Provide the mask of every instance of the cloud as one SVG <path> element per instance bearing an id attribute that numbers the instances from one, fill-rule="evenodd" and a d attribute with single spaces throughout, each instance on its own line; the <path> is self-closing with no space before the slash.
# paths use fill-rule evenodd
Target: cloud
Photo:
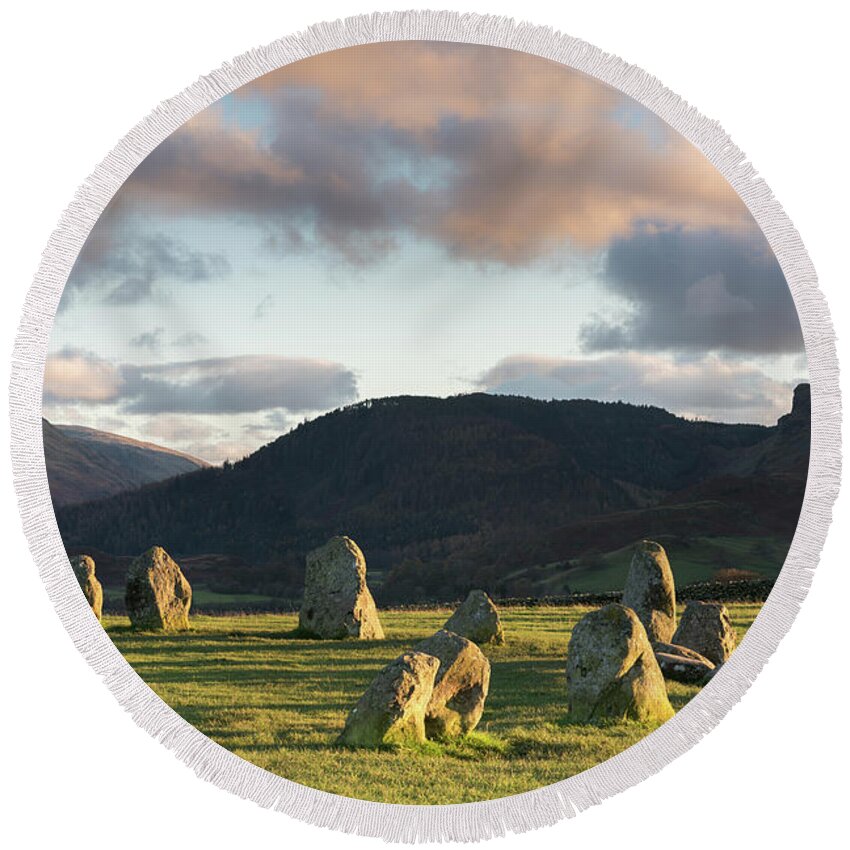
<path id="1" fill-rule="evenodd" d="M 220 108 L 209 108 L 163 142 L 136 170 L 125 185 L 124 213 L 140 204 L 166 215 L 209 214 L 249 217 L 260 224 L 272 242 L 277 241 L 286 246 L 321 244 L 353 264 L 363 265 L 392 246 L 395 223 L 404 217 L 405 200 L 415 192 L 408 182 L 374 180 L 376 168 L 385 156 L 406 156 L 403 144 L 390 141 L 396 134 L 391 129 L 336 121 L 320 114 L 321 95 L 313 90 L 287 90 L 277 98 L 267 133 L 244 131 L 228 123 Z"/>
<path id="2" fill-rule="evenodd" d="M 275 301 L 272 295 L 267 294 L 256 306 L 253 312 L 254 319 L 263 319 L 274 306 Z"/>
<path id="3" fill-rule="evenodd" d="M 580 330 L 583 349 L 592 352 L 628 349 L 702 352 L 720 350 L 758 354 L 793 353 L 803 351 L 803 341 L 795 305 L 778 262 L 761 234 L 735 234 L 719 230 L 689 231 L 681 228 L 665 229 L 646 228 L 630 237 L 615 240 L 607 252 L 602 280 L 608 290 L 625 301 L 629 313 L 622 319 L 613 321 L 598 317 Z"/>
<path id="4" fill-rule="evenodd" d="M 256 420 L 242 424 L 241 429 L 242 434 L 265 443 L 270 441 L 287 432 L 298 422 L 298 417 L 279 409 L 266 412 L 261 420 Z"/>
<path id="5" fill-rule="evenodd" d="M 524 395 L 547 399 L 590 399 L 654 405 L 683 416 L 731 422 L 747 422 L 774 424 L 779 417 L 790 410 L 791 388 L 786 384 L 771 378 L 754 366 L 710 356 L 703 359 L 680 362 L 666 356 L 629 352 L 590 358 L 548 358 L 531 355 L 519 355 L 503 359 L 481 376 L 477 383 L 480 388 L 492 393 Z"/>
<path id="6" fill-rule="evenodd" d="M 271 243 L 325 247 L 354 265 L 363 265 L 394 250 L 403 234 L 434 240 L 458 257 L 518 266 L 571 245 L 598 250 L 613 238 L 629 236 L 640 221 L 651 220 L 702 228 L 752 229 L 754 224 L 742 201 L 704 156 L 639 104 L 592 78 L 545 59 L 492 47 L 406 41 L 344 49 L 293 63 L 246 86 L 189 121 L 151 153 L 128 180 L 113 211 L 116 217 L 140 207 L 167 215 L 214 214 L 249 217 L 261 224 Z M 113 300 L 145 298 L 147 277 L 135 274 L 114 291 Z"/>
<path id="7" fill-rule="evenodd" d="M 259 443 L 256 439 L 233 436 L 212 417 L 200 417 L 164 414 L 151 419 L 140 428 L 140 433 L 158 444 L 185 452 L 197 458 L 201 458 L 213 464 L 219 464 L 226 460 L 237 460 L 257 449 Z"/>
<path id="8" fill-rule="evenodd" d="M 159 327 L 151 331 L 144 332 L 130 339 L 130 345 L 137 348 L 145 349 L 153 353 L 158 352 L 162 346 L 162 340 L 164 333 L 164 328 Z"/>
<path id="9" fill-rule="evenodd" d="M 140 429 L 143 434 L 169 447 L 181 446 L 189 443 L 196 444 L 202 441 L 207 441 L 217 434 L 217 429 L 208 423 L 202 422 L 195 418 L 172 415 L 162 415 L 151 419 Z"/>
<path id="10" fill-rule="evenodd" d="M 152 414 L 161 412 L 211 414 L 252 412 L 280 408 L 295 412 L 329 409 L 357 399 L 356 376 L 339 364 L 317 360 L 271 356 L 239 356 L 214 358 L 147 367 L 125 366 L 122 370 L 124 381 L 124 407 L 127 412 Z"/>
<path id="11" fill-rule="evenodd" d="M 84 404 L 103 404 L 117 401 L 121 395 L 123 384 L 123 379 L 119 370 L 115 365 L 91 352 L 75 348 L 67 347 L 56 353 L 48 356 L 45 369 L 43 403 L 50 405 L 78 402 Z"/>
<path id="12" fill-rule="evenodd" d="M 225 418 L 214 416 L 170 414 L 160 414 L 152 417 L 138 427 L 138 433 L 158 444 L 181 451 L 215 464 L 228 460 L 235 461 L 253 452 L 261 445 L 268 443 L 287 430 L 296 420 L 291 420 L 281 411 L 274 410 L 264 414 L 261 420 L 238 425 L 239 416 Z M 278 427 L 272 423 L 286 421 L 285 427 Z M 122 422 L 122 428 L 126 431 L 127 419 Z"/>
<path id="13" fill-rule="evenodd" d="M 45 397 L 46 403 L 73 402 L 89 405 L 105 403 L 118 404 L 121 411 L 130 414 L 235 414 L 280 409 L 293 413 L 326 410 L 354 401 L 358 396 L 356 376 L 340 364 L 321 360 L 272 356 L 248 356 L 224 357 L 141 366 L 126 364 L 116 366 L 89 353 L 67 349 L 48 358 Z"/>
<path id="14" fill-rule="evenodd" d="M 119 305 L 140 303 L 154 296 L 159 285 L 167 281 L 193 283 L 210 280 L 227 275 L 230 270 L 229 262 L 221 253 L 192 250 L 184 241 L 159 233 L 152 236 L 128 235 L 122 232 L 116 221 L 114 212 L 108 211 L 92 232 L 77 260 L 66 285 L 60 309 L 65 309 L 79 291 L 91 288 L 102 290 L 104 302 Z"/>
<path id="15" fill-rule="evenodd" d="M 618 126 L 609 112 L 577 128 L 566 113 L 555 120 L 544 115 L 522 116 L 497 114 L 477 121 L 442 120 L 437 136 L 437 150 L 455 165 L 451 188 L 433 225 L 435 235 L 456 254 L 477 259 L 491 259 L 518 266 L 554 252 L 566 244 L 589 250 L 604 247 L 612 238 L 628 236 L 639 222 L 650 219 L 696 227 L 715 225 L 736 229 L 753 227 L 743 203 L 703 157 L 671 137 L 660 149 L 651 144 L 641 130 Z"/>
<path id="16" fill-rule="evenodd" d="M 175 338 L 172 342 L 172 346 L 183 348 L 192 348 L 201 346 L 205 344 L 209 341 L 204 335 L 198 332 L 186 332 Z"/>

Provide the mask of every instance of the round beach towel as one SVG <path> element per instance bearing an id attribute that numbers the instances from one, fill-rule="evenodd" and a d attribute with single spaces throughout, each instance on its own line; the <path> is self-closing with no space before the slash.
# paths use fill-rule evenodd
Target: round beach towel
<path id="1" fill-rule="evenodd" d="M 765 185 L 724 133 L 645 73 L 570 37 L 501 19 L 422 12 L 371 16 L 318 27 L 239 57 L 161 106 L 126 137 L 83 186 L 52 238 L 27 302 L 13 373 L 13 454 L 22 515 L 38 566 L 70 636 L 135 719 L 210 782 L 313 823 L 397 840 L 476 839 L 552 823 L 637 782 L 691 746 L 738 700 L 794 618 L 822 544 L 837 483 L 837 370 L 830 321 L 801 241 Z"/>

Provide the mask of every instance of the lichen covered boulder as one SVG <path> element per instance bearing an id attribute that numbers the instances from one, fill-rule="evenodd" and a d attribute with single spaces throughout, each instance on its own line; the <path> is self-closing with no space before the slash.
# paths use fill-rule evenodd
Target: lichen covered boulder
<path id="1" fill-rule="evenodd" d="M 81 589 L 86 599 L 98 620 L 102 618 L 103 592 L 102 587 L 99 581 L 95 576 L 95 562 L 89 555 L 79 555 L 70 558 L 70 562 Z"/>
<path id="2" fill-rule="evenodd" d="M 366 583 L 366 562 L 363 553 L 354 541 L 347 537 L 339 536 L 307 555 L 304 598 L 299 616 L 299 628 L 305 634 L 324 639 L 356 638 L 361 639 L 384 639 L 384 634 L 373 598 Z"/>
<path id="3" fill-rule="evenodd" d="M 426 710 L 432 696 L 435 681 L 440 665 L 439 658 L 422 652 L 412 651 L 403 654 L 386 666 L 372 682 L 348 716 L 338 743 L 349 746 L 373 748 L 386 745 L 422 742 L 426 740 L 425 721 Z"/>
<path id="4" fill-rule="evenodd" d="M 176 562 L 160 546 L 155 546 L 136 558 L 131 564 L 128 571 L 125 598 L 126 609 L 132 626 L 137 629 L 175 631 L 189 629 L 189 611 L 191 606 L 192 592 L 191 587 Z"/>
<path id="5" fill-rule="evenodd" d="M 504 644 L 505 638 L 498 610 L 488 595 L 483 590 L 473 590 L 445 623 L 443 629 L 464 637 L 478 645 L 487 644 Z"/>
<path id="6" fill-rule="evenodd" d="M 709 659 L 714 665 L 719 666 L 727 660 L 737 645 L 737 633 L 731 621 L 727 608 L 722 603 L 716 602 L 690 601 L 687 605 L 673 639 L 674 643 L 679 644 L 697 652 Z"/>
<path id="7" fill-rule="evenodd" d="M 620 720 L 661 721 L 669 719 L 674 712 L 668 698 L 664 679 L 643 626 L 633 610 L 618 604 L 609 604 L 584 616 L 574 628 L 568 648 L 566 673 L 568 704 L 571 720 L 578 722 L 597 722 L 608 718 Z"/>
<path id="8" fill-rule="evenodd" d="M 681 645 L 656 642 L 652 646 L 660 668 L 665 679 L 676 681 L 688 684 L 700 684 L 706 681 L 713 673 L 715 666 L 711 661 L 697 652 Z"/>
<path id="9" fill-rule="evenodd" d="M 671 642 L 676 628 L 676 602 L 674 578 L 665 550 L 661 545 L 653 541 L 644 540 L 636 545 L 631 562 L 621 603 L 635 612 L 644 626 L 650 641 Z"/>
<path id="10" fill-rule="evenodd" d="M 489 689 L 491 668 L 489 661 L 476 644 L 461 636 L 443 629 L 415 646 L 413 651 L 435 656 L 440 662 L 432 695 L 425 712 L 425 730 L 428 738 L 446 739 L 463 736 L 474 729 L 480 721 Z"/>

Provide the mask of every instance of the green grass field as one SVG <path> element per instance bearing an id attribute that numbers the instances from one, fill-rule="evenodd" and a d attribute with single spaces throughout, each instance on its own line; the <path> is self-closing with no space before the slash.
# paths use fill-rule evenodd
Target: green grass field
<path id="1" fill-rule="evenodd" d="M 254 764 L 299 783 L 347 796 L 392 803 L 443 804 L 485 800 L 526 791 L 572 776 L 624 750 L 655 727 L 630 721 L 590 727 L 571 724 L 567 716 L 564 672 L 567 643 L 573 626 L 588 609 L 577 607 L 545 608 L 507 608 L 501 612 L 508 644 L 485 649 L 492 663 L 491 689 L 480 726 L 465 742 L 449 745 L 430 743 L 414 749 L 350 750 L 333 745 L 348 712 L 383 665 L 441 626 L 451 611 L 380 612 L 388 639 L 380 642 L 302 640 L 290 637 L 298 615 L 268 614 L 193 617 L 191 632 L 172 634 L 134 633 L 125 617 L 105 616 L 103 624 L 118 648 L 154 691 L 183 717 L 215 741 Z M 741 638 L 762 606 L 730 603 L 729 610 Z M 677 710 L 698 692 L 698 687 L 668 683 L 671 701 Z"/>

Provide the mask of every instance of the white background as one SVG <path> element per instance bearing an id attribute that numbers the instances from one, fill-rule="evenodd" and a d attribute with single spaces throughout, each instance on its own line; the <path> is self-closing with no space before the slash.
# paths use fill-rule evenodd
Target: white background
<path id="1" fill-rule="evenodd" d="M 10 847 L 79 846 L 244 848 L 304 843 L 314 847 L 379 847 L 379 841 L 324 832 L 238 799 L 203 782 L 131 721 L 77 653 L 51 608 L 20 531 L 6 450 L 0 457 L 0 493 L 4 551 L 2 593 L 3 699 L 0 747 L 3 823 Z M 23 298 L 49 234 L 75 189 L 113 144 L 158 103 L 230 57 L 321 20 L 394 7 L 374 0 L 296 4 L 288 9 L 283 2 L 190 0 L 128 4 L 112 2 L 19 4 L 3 26 L 3 259 L 0 319 L 5 387 L 8 383 L 8 361 Z M 847 294 L 847 98 L 844 32 L 835 3 L 615 2 L 550 3 L 489 0 L 475 9 L 443 1 L 441 7 L 502 14 L 554 26 L 641 66 L 723 125 L 753 160 L 803 235 L 829 299 L 845 363 L 850 359 L 850 298 Z M 847 600 L 850 596 L 849 539 L 846 492 L 807 601 L 793 629 L 745 699 L 702 743 L 650 780 L 557 827 L 493 842 L 501 847 L 659 846 L 698 848 L 838 846 L 846 837 L 848 733 Z M 4 414 L 0 426 L 8 446 L 8 422 Z"/>

